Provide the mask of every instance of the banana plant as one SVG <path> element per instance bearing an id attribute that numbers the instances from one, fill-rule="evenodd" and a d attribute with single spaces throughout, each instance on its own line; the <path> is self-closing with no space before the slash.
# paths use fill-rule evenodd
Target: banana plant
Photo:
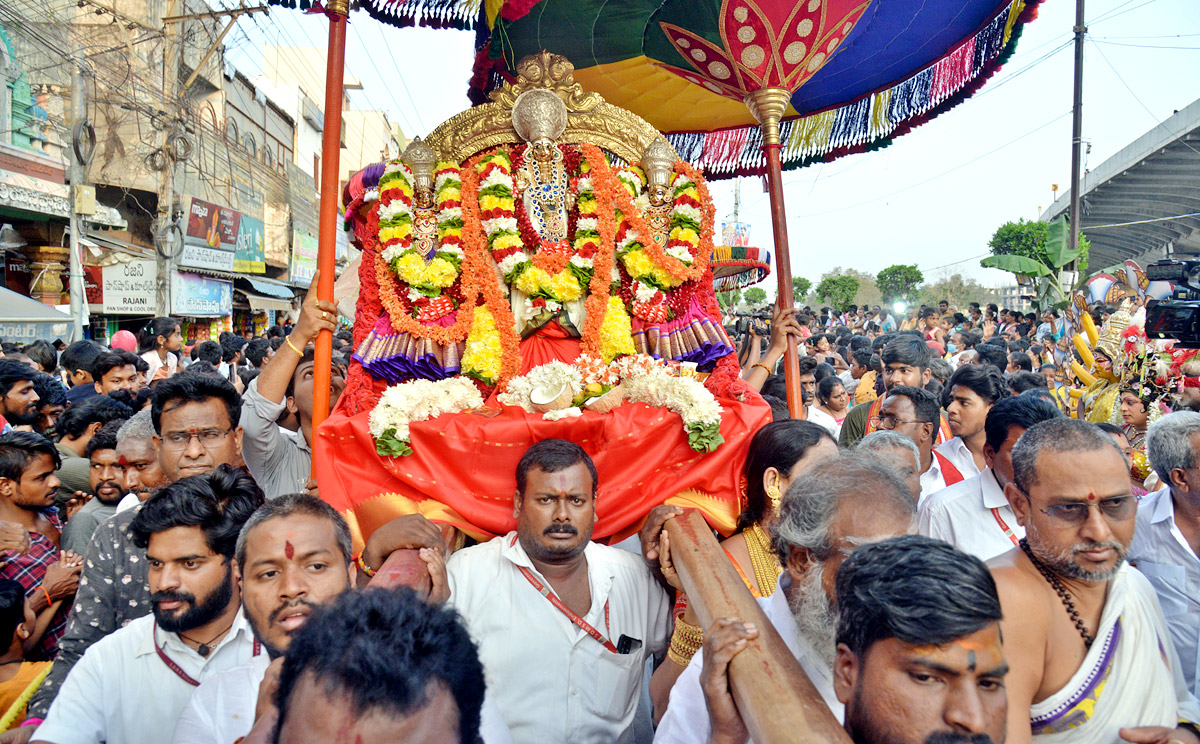
<path id="1" fill-rule="evenodd" d="M 1003 270 L 1032 280 L 1035 287 L 1034 306 L 1039 312 L 1046 309 L 1065 306 L 1069 300 L 1078 272 L 1065 271 L 1066 267 L 1086 253 L 1086 240 L 1080 235 L 1080 247 L 1073 250 L 1069 247 L 1067 217 L 1063 216 L 1049 224 L 1044 245 L 1045 261 L 1022 255 L 1010 254 L 995 255 L 981 260 L 981 266 Z"/>

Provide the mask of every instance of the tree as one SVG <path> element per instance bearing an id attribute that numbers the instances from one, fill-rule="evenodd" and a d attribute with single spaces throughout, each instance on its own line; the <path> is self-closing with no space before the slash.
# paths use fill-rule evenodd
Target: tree
<path id="1" fill-rule="evenodd" d="M 793 292 L 793 301 L 798 304 L 803 304 L 810 290 L 812 285 L 811 281 L 805 278 L 792 276 Z"/>
<path id="2" fill-rule="evenodd" d="M 914 265 L 898 265 L 889 266 L 876 274 L 876 283 L 882 298 L 886 303 L 890 304 L 898 300 L 909 302 L 915 297 L 918 288 L 924 280 L 922 272 Z"/>
<path id="3" fill-rule="evenodd" d="M 764 304 L 767 298 L 767 294 L 765 290 L 759 287 L 750 287 L 744 291 L 743 296 L 747 304 L 754 305 Z"/>
<path id="4" fill-rule="evenodd" d="M 1023 277 L 1032 280 L 1035 288 L 1034 305 L 1039 311 L 1055 306 L 1063 306 L 1069 299 L 1071 281 L 1064 287 L 1065 268 L 1075 262 L 1079 277 L 1086 270 L 1089 243 L 1084 235 L 1080 234 L 1079 245 L 1075 250 L 1069 248 L 1067 218 L 1063 216 L 1051 223 L 1029 222 L 1022 219 L 1015 223 L 1009 221 L 999 228 L 988 243 L 993 255 L 980 262 L 982 266 L 1010 272 L 1017 275 L 1019 282 Z"/>
<path id="5" fill-rule="evenodd" d="M 817 296 L 821 301 L 829 303 L 837 312 L 845 312 L 853 302 L 859 290 L 859 280 L 849 275 L 837 275 L 830 271 L 822 280 L 816 289 Z"/>
<path id="6" fill-rule="evenodd" d="M 919 299 L 922 304 L 934 306 L 941 300 L 947 300 L 952 307 L 965 314 L 970 302 L 977 302 L 983 305 L 994 302 L 998 303 L 998 297 L 973 279 L 965 278 L 958 272 L 948 276 L 944 276 L 933 282 L 924 285 L 920 290 Z"/>

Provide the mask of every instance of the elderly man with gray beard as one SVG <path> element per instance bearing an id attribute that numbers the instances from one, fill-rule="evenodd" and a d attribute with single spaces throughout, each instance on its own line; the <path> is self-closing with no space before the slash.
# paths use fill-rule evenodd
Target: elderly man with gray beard
<path id="1" fill-rule="evenodd" d="M 770 526 L 773 547 L 785 569 L 779 580 L 779 589 L 770 597 L 756 600 L 838 720 L 843 718 L 843 708 L 833 689 L 833 663 L 836 653 L 835 577 L 841 564 L 856 546 L 909 532 L 913 524 L 915 504 L 904 481 L 879 463 L 855 454 L 844 454 L 823 462 L 795 480 L 784 495 L 778 516 Z M 697 653 L 672 688 L 669 704 L 655 735 L 656 744 L 707 744 L 711 731 L 700 679 L 703 662 L 703 651 Z M 668 570 L 669 556 L 662 557 L 664 570 Z"/>

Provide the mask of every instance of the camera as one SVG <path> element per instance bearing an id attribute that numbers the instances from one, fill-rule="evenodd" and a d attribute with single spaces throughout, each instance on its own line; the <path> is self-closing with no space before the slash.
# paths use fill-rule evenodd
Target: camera
<path id="1" fill-rule="evenodd" d="M 771 325 L 770 323 L 772 315 L 766 311 L 758 311 L 760 312 L 739 313 L 735 313 L 736 320 L 736 332 L 740 335 L 745 335 L 753 328 L 755 333 L 760 336 L 769 336 Z"/>
<path id="2" fill-rule="evenodd" d="M 1174 283 L 1174 291 L 1169 299 L 1148 305 L 1145 332 L 1148 338 L 1177 340 L 1176 346 L 1183 348 L 1200 348 L 1200 260 L 1182 260 L 1167 259 L 1150 264 L 1145 273 L 1149 281 L 1165 281 Z"/>

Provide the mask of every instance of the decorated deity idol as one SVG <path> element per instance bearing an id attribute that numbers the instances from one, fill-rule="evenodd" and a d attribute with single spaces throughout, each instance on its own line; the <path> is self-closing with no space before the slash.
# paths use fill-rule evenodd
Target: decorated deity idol
<path id="1" fill-rule="evenodd" d="M 379 181 L 379 198 L 371 210 L 367 228 L 378 247 L 369 270 L 375 274 L 382 310 L 369 334 L 357 349 L 356 357 L 373 376 L 392 381 L 413 378 L 439 379 L 459 373 L 466 323 L 458 310 L 465 301 L 473 304 L 475 292 L 461 280 L 464 261 L 459 169 L 455 163 L 439 162 L 434 150 L 416 137 L 399 160 L 388 162 Z"/>
<path id="2" fill-rule="evenodd" d="M 364 181 L 352 223 L 363 250 L 355 328 L 356 353 L 338 409 L 321 428 L 313 454 L 324 497 L 339 506 L 359 536 L 396 514 L 420 512 L 480 539 L 511 529 L 510 478 L 519 456 L 533 441 L 556 436 L 581 443 L 595 459 L 609 504 L 594 534 L 618 538 L 635 530 L 644 506 L 671 493 L 684 505 L 699 506 L 725 532 L 736 525 L 740 471 L 750 434 L 769 418 L 769 409 L 741 380 L 734 350 L 722 328 L 710 270 L 715 211 L 704 180 L 649 123 L 582 90 L 565 58 L 544 53 L 522 60 L 520 78 L 484 103 L 451 118 L 381 169 L 377 201 L 370 205 Z"/>

